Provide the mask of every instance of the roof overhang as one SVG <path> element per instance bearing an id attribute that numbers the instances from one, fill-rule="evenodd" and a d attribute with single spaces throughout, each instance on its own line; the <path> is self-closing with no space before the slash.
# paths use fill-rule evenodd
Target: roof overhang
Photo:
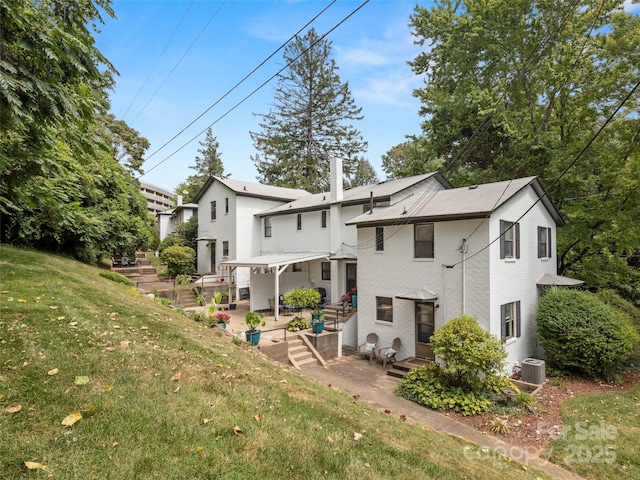
<path id="1" fill-rule="evenodd" d="M 197 240 L 195 241 L 214 241 L 218 239 L 215 237 L 199 237 L 195 239 Z"/>
<path id="2" fill-rule="evenodd" d="M 239 267 L 273 268 L 296 263 L 307 262 L 320 259 L 329 259 L 330 252 L 285 252 L 234 260 L 230 260 L 222 262 L 222 266 Z"/>
<path id="3" fill-rule="evenodd" d="M 584 284 L 584 281 L 558 275 L 552 274 L 544 274 L 537 282 L 537 286 L 568 286 L 566 287 L 574 286 L 578 286 Z"/>
<path id="4" fill-rule="evenodd" d="M 396 298 L 417 301 L 423 301 L 438 300 L 438 294 L 431 291 L 427 289 L 416 290 L 410 291 L 395 295 Z"/>

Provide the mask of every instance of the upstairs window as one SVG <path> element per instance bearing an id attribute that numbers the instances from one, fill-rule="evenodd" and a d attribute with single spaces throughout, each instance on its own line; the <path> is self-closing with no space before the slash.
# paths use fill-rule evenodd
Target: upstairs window
<path id="1" fill-rule="evenodd" d="M 302 216 L 299 212 L 299 214 L 297 214 L 297 229 L 299 232 L 302 228 Z"/>
<path id="2" fill-rule="evenodd" d="M 222 242 L 223 248 L 223 256 L 228 257 L 229 253 L 229 241 L 224 241 Z"/>
<path id="3" fill-rule="evenodd" d="M 520 301 L 517 301 L 501 305 L 501 336 L 503 340 L 507 340 L 521 336 Z"/>
<path id="4" fill-rule="evenodd" d="M 216 201 L 211 201 L 210 205 L 211 207 L 211 214 L 210 219 L 212 220 L 216 220 L 217 216 L 216 205 Z"/>
<path id="5" fill-rule="evenodd" d="M 519 223 L 515 223 L 503 220 L 500 220 L 500 233 L 501 237 L 500 246 L 500 259 L 520 258 L 520 227 Z"/>
<path id="6" fill-rule="evenodd" d="M 229 199 L 227 196 L 225 199 L 225 214 L 228 214 L 229 212 Z"/>
<path id="7" fill-rule="evenodd" d="M 271 217 L 265 217 L 264 220 L 264 236 L 267 237 L 271 237 L 272 234 Z"/>
<path id="8" fill-rule="evenodd" d="M 551 243 L 551 228 L 543 227 L 539 226 L 537 230 L 538 236 L 538 258 L 552 258 Z"/>
<path id="9" fill-rule="evenodd" d="M 425 223 L 423 224 L 418 224 L 414 225 L 414 258 L 434 258 L 434 223 Z"/>
<path id="10" fill-rule="evenodd" d="M 384 231 L 383 227 L 377 227 L 375 228 L 376 240 L 376 246 L 375 250 L 378 251 L 383 251 L 384 249 Z"/>
<path id="11" fill-rule="evenodd" d="M 323 228 L 323 229 L 327 227 L 327 212 L 328 211 L 325 210 L 321 211 L 321 228 Z"/>

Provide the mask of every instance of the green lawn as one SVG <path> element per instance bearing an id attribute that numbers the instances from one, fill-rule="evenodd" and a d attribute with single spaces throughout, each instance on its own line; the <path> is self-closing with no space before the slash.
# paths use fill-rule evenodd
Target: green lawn
<path id="1" fill-rule="evenodd" d="M 357 400 L 265 360 L 255 352 L 118 283 L 100 277 L 99 270 L 68 259 L 0 245 L 0 478 L 119 479 L 240 479 L 247 478 L 412 479 L 439 478 L 534 479 L 547 476 L 499 458 L 468 459 L 464 442 L 380 413 Z M 63 425 L 64 418 L 77 411 L 84 417 L 72 426 Z M 25 461 L 46 466 L 46 470 L 28 470 Z"/>

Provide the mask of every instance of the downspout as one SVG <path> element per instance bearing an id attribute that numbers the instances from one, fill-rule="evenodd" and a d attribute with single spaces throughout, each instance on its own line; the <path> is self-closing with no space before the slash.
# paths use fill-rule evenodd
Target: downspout
<path id="1" fill-rule="evenodd" d="M 465 239 L 463 239 L 462 243 L 459 250 L 462 254 L 462 314 L 466 314 L 466 254 L 468 250 L 468 246 Z"/>

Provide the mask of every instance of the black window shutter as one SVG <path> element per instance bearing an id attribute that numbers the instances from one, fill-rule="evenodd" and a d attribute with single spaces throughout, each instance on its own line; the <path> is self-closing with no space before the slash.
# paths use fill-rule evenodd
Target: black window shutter
<path id="1" fill-rule="evenodd" d="M 538 254 L 538 258 L 541 258 L 542 256 L 542 251 L 541 247 L 542 235 L 543 229 L 539 227 L 538 226 L 537 232 L 537 236 Z"/>
<path id="2" fill-rule="evenodd" d="M 520 227 L 519 223 L 516 223 L 515 226 L 515 236 L 514 234 L 515 240 L 516 258 L 520 259 Z"/>
<path id="3" fill-rule="evenodd" d="M 505 258 L 505 222 L 504 220 L 500 220 L 500 258 L 503 259 Z"/>
<path id="4" fill-rule="evenodd" d="M 506 336 L 506 305 L 501 305 L 501 337 L 504 339 Z"/>
<path id="5" fill-rule="evenodd" d="M 520 301 L 516 301 L 516 337 L 520 337 L 521 335 L 521 306 Z"/>
<path id="6" fill-rule="evenodd" d="M 552 256 L 552 235 L 551 228 L 549 228 L 547 229 L 548 235 L 548 257 L 551 258 Z"/>

